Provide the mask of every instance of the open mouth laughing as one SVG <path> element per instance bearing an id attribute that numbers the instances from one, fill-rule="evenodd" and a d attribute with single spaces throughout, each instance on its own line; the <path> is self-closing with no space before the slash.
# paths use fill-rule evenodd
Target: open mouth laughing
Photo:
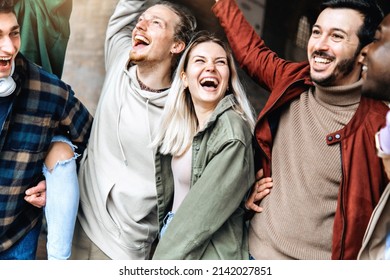
<path id="1" fill-rule="evenodd" d="M 218 87 L 219 83 L 219 82 L 216 78 L 210 77 L 205 77 L 200 80 L 200 84 L 203 88 L 208 89 L 216 89 Z"/>
<path id="2" fill-rule="evenodd" d="M 11 62 L 11 57 L 0 57 L 0 65 L 1 67 L 5 67 L 10 66 Z"/>
<path id="3" fill-rule="evenodd" d="M 133 45 L 133 47 L 137 48 L 138 47 L 148 46 L 150 43 L 150 42 L 145 36 L 138 34 L 134 36 Z"/>

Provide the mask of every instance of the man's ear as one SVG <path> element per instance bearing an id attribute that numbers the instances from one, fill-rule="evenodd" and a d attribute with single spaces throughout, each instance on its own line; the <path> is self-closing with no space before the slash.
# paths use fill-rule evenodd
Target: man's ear
<path id="1" fill-rule="evenodd" d="M 182 41 L 177 41 L 179 42 L 175 42 L 171 50 L 171 53 L 174 54 L 178 54 L 182 52 L 185 48 L 185 43 Z"/>

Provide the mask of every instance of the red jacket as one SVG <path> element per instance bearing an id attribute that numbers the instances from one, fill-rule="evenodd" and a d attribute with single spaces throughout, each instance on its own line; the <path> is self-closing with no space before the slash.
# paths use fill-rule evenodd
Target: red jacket
<path id="1" fill-rule="evenodd" d="M 385 118 L 388 108 L 383 102 L 363 97 L 353 119 L 342 129 L 323 137 L 329 146 L 340 142 L 342 165 L 342 180 L 339 190 L 338 200 L 333 229 L 332 259 L 356 259 L 363 240 L 364 233 L 369 221 L 371 214 L 388 182 L 381 161 L 376 155 L 374 135 L 385 123 Z M 234 0 L 224 0 L 214 4 L 213 13 L 218 17 L 240 66 L 246 70 L 249 75 L 270 91 L 270 96 L 259 115 L 255 130 L 256 139 L 259 146 L 260 156 L 256 157 L 257 164 L 263 166 L 265 176 L 271 176 L 272 172 L 271 168 L 273 137 L 278 125 L 279 117 L 282 106 L 287 104 L 313 86 L 310 76 L 308 62 L 299 63 L 287 61 L 278 57 L 277 54 L 268 49 L 264 43 L 244 17 Z"/>

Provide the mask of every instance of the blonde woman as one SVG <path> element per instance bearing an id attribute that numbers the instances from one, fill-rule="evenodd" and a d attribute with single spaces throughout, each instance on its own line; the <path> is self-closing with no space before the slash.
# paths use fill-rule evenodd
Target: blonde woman
<path id="1" fill-rule="evenodd" d="M 184 53 L 179 63 L 163 115 L 159 134 L 155 137 L 154 145 L 158 147 L 156 162 L 156 172 L 158 203 L 158 214 L 161 227 L 160 238 L 153 259 L 248 259 L 248 239 L 244 213 L 244 199 L 255 179 L 252 142 L 254 123 L 253 111 L 239 80 L 230 49 L 227 44 L 210 34 L 202 32 L 195 37 Z"/>

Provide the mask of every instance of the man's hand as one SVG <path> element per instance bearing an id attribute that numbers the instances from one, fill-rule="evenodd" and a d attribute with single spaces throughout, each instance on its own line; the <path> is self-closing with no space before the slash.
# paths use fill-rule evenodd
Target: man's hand
<path id="1" fill-rule="evenodd" d="M 45 206 L 46 202 L 46 182 L 43 180 L 38 183 L 37 186 L 32 187 L 26 190 L 24 199 L 31 204 L 36 207 L 41 208 Z"/>
<path id="2" fill-rule="evenodd" d="M 259 213 L 263 211 L 263 208 L 258 205 L 259 202 L 270 193 L 271 189 L 273 186 L 272 178 L 270 177 L 263 178 L 263 169 L 260 169 L 256 174 L 256 181 L 253 187 L 252 188 L 252 192 L 249 197 L 245 203 L 245 207 L 249 210 L 252 210 Z"/>

